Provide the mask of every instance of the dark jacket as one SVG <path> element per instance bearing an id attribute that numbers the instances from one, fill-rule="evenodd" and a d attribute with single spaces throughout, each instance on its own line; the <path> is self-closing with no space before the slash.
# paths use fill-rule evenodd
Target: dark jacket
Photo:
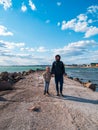
<path id="1" fill-rule="evenodd" d="M 51 72 L 51 74 L 54 74 L 56 76 L 63 76 L 61 75 L 65 74 L 65 69 L 64 65 L 62 61 L 54 61 L 52 65 Z"/>

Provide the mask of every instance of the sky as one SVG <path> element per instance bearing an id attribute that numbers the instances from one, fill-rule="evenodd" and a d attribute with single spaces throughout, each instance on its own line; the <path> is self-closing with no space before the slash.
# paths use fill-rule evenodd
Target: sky
<path id="1" fill-rule="evenodd" d="M 55 54 L 61 54 L 61 60 L 66 64 L 83 64 L 98 63 L 98 0 L 0 0 L 0 65 L 36 65 L 51 64 L 55 59 Z"/>

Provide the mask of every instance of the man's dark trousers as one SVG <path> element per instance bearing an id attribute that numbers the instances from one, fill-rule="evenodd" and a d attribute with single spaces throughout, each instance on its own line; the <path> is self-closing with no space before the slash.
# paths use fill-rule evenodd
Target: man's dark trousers
<path id="1" fill-rule="evenodd" d="M 56 89 L 57 93 L 59 93 L 59 86 L 58 86 L 60 82 L 60 92 L 62 95 L 63 87 L 63 75 L 60 76 L 55 76 Z"/>

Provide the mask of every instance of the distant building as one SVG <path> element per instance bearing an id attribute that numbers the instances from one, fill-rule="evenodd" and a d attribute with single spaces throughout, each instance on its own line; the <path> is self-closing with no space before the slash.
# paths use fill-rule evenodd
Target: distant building
<path id="1" fill-rule="evenodd" d="M 91 66 L 94 67 L 98 67 L 98 63 L 91 63 Z"/>
<path id="2" fill-rule="evenodd" d="M 86 68 L 87 67 L 91 67 L 91 64 L 87 64 Z"/>
<path id="3" fill-rule="evenodd" d="M 98 63 L 97 62 L 96 67 L 98 67 Z"/>
<path id="4" fill-rule="evenodd" d="M 79 65 L 75 64 L 72 64 L 72 66 L 77 67 Z"/>

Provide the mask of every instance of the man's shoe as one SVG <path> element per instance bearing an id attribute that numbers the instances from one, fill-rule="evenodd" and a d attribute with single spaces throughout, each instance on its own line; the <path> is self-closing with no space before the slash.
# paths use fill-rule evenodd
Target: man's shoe
<path id="1" fill-rule="evenodd" d="M 61 96 L 65 96 L 61 93 L 60 94 Z"/>
<path id="2" fill-rule="evenodd" d="M 51 95 L 49 94 L 51 93 L 47 92 L 48 95 Z"/>
<path id="3" fill-rule="evenodd" d="M 60 96 L 59 92 L 58 94 L 57 92 L 57 96 Z"/>
<path id="4" fill-rule="evenodd" d="M 44 96 L 46 94 L 45 90 L 44 92 Z"/>

